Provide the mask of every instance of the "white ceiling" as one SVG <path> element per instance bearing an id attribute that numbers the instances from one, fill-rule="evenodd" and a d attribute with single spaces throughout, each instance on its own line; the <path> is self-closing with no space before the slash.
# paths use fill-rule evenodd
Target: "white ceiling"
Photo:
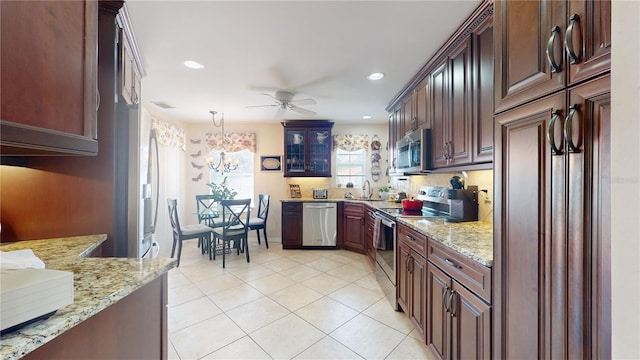
<path id="1" fill-rule="evenodd" d="M 273 104 L 273 100 L 261 93 L 274 94 L 279 88 L 296 92 L 294 99 L 313 98 L 317 104 L 300 106 L 318 113 L 312 117 L 288 110 L 284 113 L 284 119 L 328 119 L 341 123 L 380 123 L 388 121 L 385 108 L 391 100 L 479 4 L 481 0 L 449 1 L 153 1 L 133 0 L 126 3 L 146 74 L 142 84 L 142 102 L 150 112 L 186 122 L 211 122 L 210 110 L 225 112 L 225 122 L 261 122 L 282 121 L 283 117 L 276 117 L 277 107 L 244 108 L 248 105 Z M 206 66 L 201 70 L 190 70 L 183 65 L 184 60 L 194 60 Z M 382 72 L 387 76 L 376 82 L 365 78 L 371 72 Z M 176 108 L 163 110 L 152 102 L 164 102 Z M 362 115 L 372 115 L 372 120 L 363 120 Z"/>

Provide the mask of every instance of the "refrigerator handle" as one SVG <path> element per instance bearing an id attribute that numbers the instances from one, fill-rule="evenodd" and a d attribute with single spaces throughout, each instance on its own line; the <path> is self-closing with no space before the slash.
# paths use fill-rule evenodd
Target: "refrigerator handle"
<path id="1" fill-rule="evenodd" d="M 160 250 L 160 246 L 159 243 L 154 241 L 151 246 L 151 250 L 152 252 L 151 257 L 153 258 L 157 258 L 159 254 Z M 155 252 L 153 252 L 153 251 L 155 247 Z"/>
<path id="2" fill-rule="evenodd" d="M 151 129 L 150 134 L 149 145 L 149 149 L 150 155 L 148 161 L 148 169 L 147 182 L 151 184 L 151 176 L 148 172 L 154 172 L 155 178 L 155 197 L 152 201 L 155 207 L 154 212 L 153 220 L 151 224 L 151 232 L 155 234 L 155 230 L 157 223 L 159 203 L 159 177 L 160 179 L 159 170 L 159 160 L 158 145 L 156 133 L 155 129 Z M 151 155 L 152 151 L 155 156 Z M 155 165 L 153 163 L 155 159 Z M 152 168 L 153 164 L 155 166 Z"/>

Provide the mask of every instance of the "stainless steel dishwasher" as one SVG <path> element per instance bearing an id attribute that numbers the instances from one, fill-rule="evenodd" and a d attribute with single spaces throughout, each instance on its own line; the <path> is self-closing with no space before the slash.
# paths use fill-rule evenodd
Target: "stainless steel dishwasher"
<path id="1" fill-rule="evenodd" d="M 336 246 L 337 222 L 337 203 L 319 202 L 313 202 L 309 203 L 304 203 L 303 210 L 303 246 Z"/>

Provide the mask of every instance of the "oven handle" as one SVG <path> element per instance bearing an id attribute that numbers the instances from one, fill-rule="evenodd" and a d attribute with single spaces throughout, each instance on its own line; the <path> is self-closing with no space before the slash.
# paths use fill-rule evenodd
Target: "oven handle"
<path id="1" fill-rule="evenodd" d="M 382 224 L 385 226 L 391 227 L 395 227 L 396 225 L 396 223 L 376 214 L 376 217 L 380 219 Z"/>

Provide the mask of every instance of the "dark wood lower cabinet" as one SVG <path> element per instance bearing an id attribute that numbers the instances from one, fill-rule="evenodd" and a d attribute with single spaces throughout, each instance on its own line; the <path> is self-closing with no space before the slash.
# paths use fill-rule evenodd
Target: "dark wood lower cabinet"
<path id="1" fill-rule="evenodd" d="M 425 336 L 425 330 L 426 316 L 425 309 L 427 304 L 425 296 L 426 294 L 426 271 L 427 263 L 425 258 L 418 254 L 413 250 L 403 241 L 398 241 L 398 257 L 397 270 L 398 278 L 397 289 L 399 297 L 398 301 L 401 308 L 408 316 L 416 329 L 424 340 Z"/>
<path id="2" fill-rule="evenodd" d="M 283 249 L 294 249 L 301 248 L 303 236 L 302 229 L 303 220 L 302 215 L 302 202 L 283 202 L 281 215 L 282 219 L 281 224 L 281 236 Z"/>
<path id="3" fill-rule="evenodd" d="M 426 269 L 427 289 L 427 344 L 434 354 L 443 359 L 491 359 L 491 307 L 459 283 L 437 267 L 429 262 Z"/>
<path id="4" fill-rule="evenodd" d="M 610 347 L 610 290 L 603 279 L 610 269 L 609 259 L 602 253 L 609 247 L 610 234 L 608 169 L 609 165 L 610 79 L 606 76 L 516 108 L 496 116 L 496 182 L 496 223 L 494 237 L 494 298 L 494 357 L 505 359 L 536 358 L 555 359 L 581 359 L 598 358 L 600 350 Z"/>
<path id="5" fill-rule="evenodd" d="M 360 203 L 350 203 L 346 202 L 344 206 L 344 247 L 345 249 L 361 253 L 365 253 L 365 223 L 365 205 Z"/>
<path id="6" fill-rule="evenodd" d="M 135 291 L 126 297 L 74 327 L 30 353 L 23 359 L 167 359 L 168 338 L 167 333 L 168 320 L 167 311 L 167 281 L 168 275 L 166 273 L 155 280 Z"/>

